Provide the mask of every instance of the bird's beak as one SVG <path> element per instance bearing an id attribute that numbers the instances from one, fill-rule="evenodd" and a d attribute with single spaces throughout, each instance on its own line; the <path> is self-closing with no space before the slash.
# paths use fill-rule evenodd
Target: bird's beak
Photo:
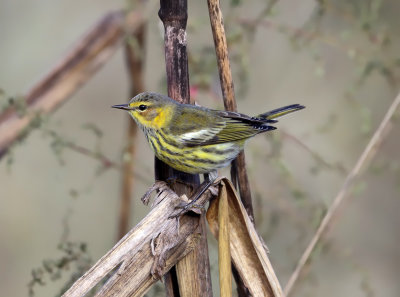
<path id="1" fill-rule="evenodd" d="M 117 105 L 113 105 L 112 108 L 122 109 L 125 110 L 132 110 L 132 108 L 128 105 L 130 104 L 119 104 Z"/>

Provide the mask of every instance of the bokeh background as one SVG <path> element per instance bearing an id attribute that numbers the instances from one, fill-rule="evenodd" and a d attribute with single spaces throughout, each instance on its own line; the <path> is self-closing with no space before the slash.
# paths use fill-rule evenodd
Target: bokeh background
<path id="1" fill-rule="evenodd" d="M 270 257 L 279 278 L 284 286 L 318 225 L 399 90 L 400 80 L 400 2 L 396 0 L 254 1 L 227 0 L 222 2 L 239 110 L 250 115 L 292 103 L 305 104 L 307 109 L 282 119 L 276 131 L 253 139 L 245 149 L 254 200 L 257 228 L 270 249 Z M 121 172 L 104 167 L 98 161 L 61 145 L 57 137 L 101 154 L 121 164 L 127 126 L 133 124 L 126 113 L 110 109 L 110 105 L 128 102 L 129 87 L 123 52 L 121 48 L 94 77 L 25 139 L 0 160 L 0 296 L 28 296 L 32 273 L 44 281 L 43 286 L 35 284 L 33 289 L 36 296 L 56 296 L 73 273 L 101 257 L 117 240 L 118 213 L 121 191 Z M 400 296 L 400 123 L 395 117 L 392 127 L 373 160 L 351 188 L 348 197 L 318 246 L 294 290 L 294 296 Z M 89 28 L 108 11 L 132 8 L 132 3 L 124 1 L 47 1 L 0 0 L 0 70 L 1 106 L 5 106 L 11 97 L 21 97 L 53 67 Z M 188 40 L 192 93 L 198 104 L 214 108 L 223 108 L 206 1 L 189 1 Z M 148 19 L 146 31 L 145 82 L 147 90 L 166 93 L 162 27 L 157 15 L 158 1 L 144 3 Z M 138 200 L 153 181 L 153 157 L 141 132 L 136 141 L 135 170 L 148 178 L 134 181 L 131 227 L 135 225 L 150 210 Z M 66 255 L 69 250 L 79 258 L 67 266 L 49 273 L 44 270 Z M 210 238 L 211 266 L 216 277 L 216 242 Z M 147 294 L 162 297 L 162 284 Z M 87 249 L 79 249 L 83 242 Z"/>

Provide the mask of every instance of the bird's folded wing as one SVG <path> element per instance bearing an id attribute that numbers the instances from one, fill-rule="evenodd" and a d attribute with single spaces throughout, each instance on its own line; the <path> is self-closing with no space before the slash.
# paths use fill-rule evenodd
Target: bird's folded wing
<path id="1" fill-rule="evenodd" d="M 179 133 L 175 133 L 175 137 L 183 144 L 187 146 L 200 146 L 238 141 L 246 139 L 266 130 L 274 129 L 274 127 L 265 125 L 266 124 L 262 120 L 256 119 L 235 112 L 219 111 L 206 119 L 200 120 L 198 117 L 195 122 L 191 117 L 184 125 L 180 124 L 179 127 L 181 127 Z"/>

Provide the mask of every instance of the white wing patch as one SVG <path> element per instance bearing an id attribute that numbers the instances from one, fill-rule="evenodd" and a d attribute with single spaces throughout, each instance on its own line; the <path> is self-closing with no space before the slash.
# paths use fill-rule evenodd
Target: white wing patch
<path id="1" fill-rule="evenodd" d="M 211 139 L 222 130 L 222 127 L 213 127 L 215 128 L 202 129 L 194 131 L 187 132 L 183 134 L 182 133 L 179 137 L 181 141 L 190 143 L 194 144 L 195 143 L 199 144 L 208 140 Z"/>
<path id="2" fill-rule="evenodd" d="M 205 129 L 201 129 L 203 130 L 194 131 L 185 133 L 181 135 L 182 140 L 188 141 L 194 139 L 201 139 L 209 134 L 209 131 Z"/>

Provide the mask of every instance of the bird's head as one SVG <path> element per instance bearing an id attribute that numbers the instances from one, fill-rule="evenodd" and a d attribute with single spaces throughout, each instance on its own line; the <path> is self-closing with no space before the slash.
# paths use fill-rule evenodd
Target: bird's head
<path id="1" fill-rule="evenodd" d="M 139 94 L 133 98 L 126 104 L 113 105 L 112 107 L 114 108 L 126 110 L 138 124 L 144 127 L 154 129 L 159 129 L 164 127 L 168 122 L 171 117 L 173 111 L 176 104 L 173 100 L 168 97 L 155 93 L 145 92 Z"/>

